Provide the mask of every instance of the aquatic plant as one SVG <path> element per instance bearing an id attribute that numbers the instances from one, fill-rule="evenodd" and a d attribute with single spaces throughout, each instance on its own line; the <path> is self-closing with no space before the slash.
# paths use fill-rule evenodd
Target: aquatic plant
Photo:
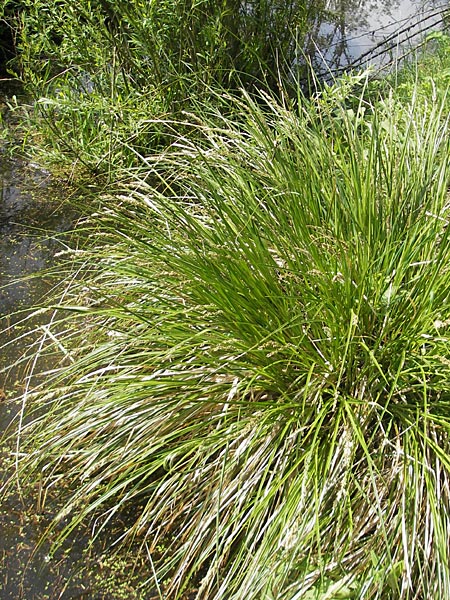
<path id="1" fill-rule="evenodd" d="M 352 111 L 346 106 L 351 79 L 309 101 L 299 96 L 296 110 L 262 94 L 257 101 L 245 94 L 234 102 L 239 121 L 208 108 L 188 123 L 197 135 L 177 138 L 164 154 L 141 157 L 147 174 L 104 203 L 87 225 L 91 242 L 73 254 L 79 279 L 68 280 L 65 295 L 54 309 L 59 315 L 34 349 L 58 352 L 64 364 L 46 377 L 45 384 L 33 393 L 32 415 L 20 431 L 19 474 L 50 488 L 65 488 L 66 505 L 56 519 L 64 523 L 61 540 L 85 518 L 94 518 L 94 534 L 125 507 L 139 507 L 121 542 L 141 538 L 162 597 L 181 598 L 186 589 L 197 598 L 224 599 L 376 598 L 445 598 L 449 587 L 450 426 L 448 345 L 450 284 L 448 122 L 439 105 L 402 104 L 393 95 L 373 106 L 360 96 L 352 99 Z"/>

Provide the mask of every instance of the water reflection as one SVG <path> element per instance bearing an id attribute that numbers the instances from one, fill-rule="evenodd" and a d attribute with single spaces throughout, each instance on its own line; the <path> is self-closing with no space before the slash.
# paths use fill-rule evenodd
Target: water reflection
<path id="1" fill-rule="evenodd" d="M 310 33 L 308 43 L 308 52 L 319 72 L 338 73 L 349 65 L 363 65 L 372 64 L 379 66 L 401 56 L 420 41 L 426 33 L 441 26 L 450 2 L 441 0 L 328 0 L 326 8 L 325 17 L 318 19 Z"/>

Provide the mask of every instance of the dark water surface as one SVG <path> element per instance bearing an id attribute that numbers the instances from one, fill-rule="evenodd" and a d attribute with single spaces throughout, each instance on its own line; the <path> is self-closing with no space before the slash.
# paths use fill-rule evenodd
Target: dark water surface
<path id="1" fill-rule="evenodd" d="M 44 304 L 56 281 L 45 270 L 57 264 L 59 252 L 65 248 L 76 218 L 67 200 L 73 191 L 66 182 L 53 178 L 39 166 L 23 160 L 8 158 L 0 148 L 0 490 L 4 481 L 14 473 L 15 439 L 2 438 L 2 434 L 13 431 L 20 417 L 21 399 L 30 382 L 32 345 L 42 338 L 47 317 L 33 316 L 33 306 Z M 119 521 L 116 525 L 117 531 L 99 538 L 93 547 L 89 547 L 90 531 L 85 529 L 70 537 L 55 556 L 50 556 L 49 543 L 39 545 L 40 539 L 58 508 L 58 498 L 46 501 L 39 493 L 39 488 L 27 493 L 15 486 L 0 503 L 0 600 L 150 600 L 154 595 L 139 592 L 148 575 L 139 576 L 139 569 L 125 556 L 110 558 L 106 556 L 106 549 L 126 526 Z M 37 370 L 42 370 L 51 365 L 39 364 Z"/>
<path id="2" fill-rule="evenodd" d="M 0 152 L 0 333 L 0 407 L 0 434 L 17 415 L 18 406 L 9 399 L 18 396 L 26 383 L 26 370 L 23 364 L 12 369 L 5 367 L 19 361 L 30 345 L 30 338 L 24 338 L 23 311 L 35 304 L 50 290 L 51 282 L 41 272 L 54 261 L 53 255 L 64 245 L 61 235 L 72 227 L 73 218 L 61 204 L 66 192 L 62 183 L 51 181 L 47 173 L 35 165 L 8 159 Z M 125 581 L 114 580 L 115 591 L 104 586 L 112 567 L 103 572 L 100 560 L 90 558 L 89 575 L 86 571 L 85 537 L 78 540 L 69 540 L 70 551 L 62 551 L 57 558 L 49 560 L 46 548 L 33 552 L 50 515 L 40 514 L 36 503 L 15 493 L 0 508 L 0 600 L 47 600 L 84 598 L 93 600 L 118 598 L 120 584 L 120 599 L 150 598 Z M 337 73 L 348 64 L 385 64 L 402 55 L 428 31 L 441 25 L 444 9 L 450 4 L 441 0 L 329 0 L 328 7 L 331 15 L 327 21 L 312 23 L 307 51 L 320 71 Z M 4 444 L 0 451 L 0 481 L 14 449 Z M 36 320 L 33 326 L 40 327 Z"/>

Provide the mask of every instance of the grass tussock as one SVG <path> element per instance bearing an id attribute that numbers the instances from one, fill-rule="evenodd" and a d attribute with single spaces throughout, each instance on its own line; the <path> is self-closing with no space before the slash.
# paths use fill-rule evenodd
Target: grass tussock
<path id="1" fill-rule="evenodd" d="M 256 101 L 245 95 L 238 103 L 239 121 L 208 111 L 191 122 L 196 138 L 178 138 L 165 153 L 143 159 L 148 173 L 91 219 L 91 243 L 82 255 L 84 279 L 71 285 L 59 309 L 69 311 L 71 327 L 55 326 L 52 344 L 67 357 L 64 366 L 49 377 L 33 402 L 39 409 L 23 432 L 22 474 L 43 477 L 49 487 L 62 480 L 71 486 L 61 518 L 69 519 L 63 535 L 91 514 L 98 528 L 131 503 L 141 507 L 125 537 L 143 539 L 163 598 L 181 598 L 186 590 L 203 599 L 296 600 L 303 598 L 446 598 L 450 587 L 450 416 L 449 303 L 450 285 L 448 123 L 439 106 L 397 102 L 394 95 L 374 106 L 357 96 L 349 111 L 336 86 L 312 101 L 300 100 L 298 111 L 263 96 Z"/>

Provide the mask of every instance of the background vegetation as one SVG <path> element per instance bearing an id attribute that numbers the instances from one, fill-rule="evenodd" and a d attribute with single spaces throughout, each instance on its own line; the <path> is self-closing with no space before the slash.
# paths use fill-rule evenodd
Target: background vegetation
<path id="1" fill-rule="evenodd" d="M 249 89 L 261 87 L 282 94 L 297 87 L 297 80 L 305 74 L 305 62 L 299 55 L 310 24 L 324 12 L 324 2 L 308 3 L 297 0 L 218 1 L 166 0 L 159 2 L 143 2 L 139 0 L 96 0 L 88 3 L 71 0 L 24 0 L 19 3 L 3 0 L 4 19 L 16 32 L 17 58 L 9 66 L 24 81 L 35 102 L 34 108 L 45 120 L 39 125 L 41 147 L 59 163 L 67 156 L 94 171 L 103 173 L 136 164 L 136 152 L 143 154 L 147 149 L 167 145 L 169 133 L 164 120 L 178 120 L 183 110 L 194 110 L 195 104 L 211 97 L 211 88 L 220 87 L 237 91 L 242 85 Z"/>

